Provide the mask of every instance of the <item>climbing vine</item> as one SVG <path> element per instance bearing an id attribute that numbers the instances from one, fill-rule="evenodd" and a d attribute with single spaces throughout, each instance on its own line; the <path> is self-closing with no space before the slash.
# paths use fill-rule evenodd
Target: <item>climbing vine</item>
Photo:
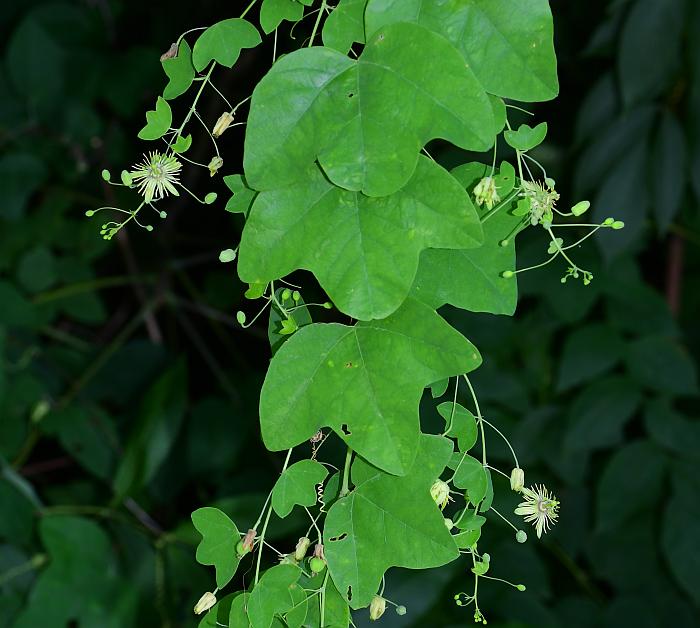
<path id="1" fill-rule="evenodd" d="M 591 207 L 585 199 L 563 209 L 556 183 L 529 153 L 546 139 L 547 124 L 514 123 L 529 115 L 526 104 L 553 99 L 559 91 L 548 0 L 343 0 L 336 6 L 310 0 L 262 0 L 258 25 L 252 22 L 253 1 L 240 16 L 183 34 L 160 59 L 168 81 L 138 138 L 155 143 L 141 161 L 116 179 L 105 169 L 104 181 L 133 190 L 133 208 L 104 207 L 87 213 L 111 216 L 101 225 L 101 235 L 109 240 L 130 223 L 151 231 L 155 220 L 166 219 L 166 198 L 184 193 L 205 206 L 218 201 L 214 191 L 200 196 L 183 185 L 181 175 L 188 168 L 203 168 L 213 177 L 226 170 L 217 140 L 224 134 L 245 131 L 244 172 L 223 177 L 232 195 L 225 208 L 246 220 L 239 245 L 221 252 L 220 261 L 236 264 L 255 313 L 237 312 L 238 323 L 248 327 L 266 313 L 273 357 L 260 395 L 260 429 L 267 449 L 285 454 L 282 470 L 256 521 L 233 521 L 221 510 L 204 506 L 191 515 L 201 537 L 196 560 L 215 569 L 215 585 L 193 607 L 203 626 L 349 627 L 352 610 L 365 609 L 376 621 L 391 607 L 400 615 L 410 612 L 410 600 L 389 600 L 384 591 L 390 568 L 429 569 L 459 560 L 464 564 L 464 589 L 453 594 L 456 605 L 467 608 L 476 622 L 488 623 L 477 594 L 487 581 L 525 591 L 526 583 L 511 583 L 480 541 L 482 528 L 491 521 L 504 521 L 513 528 L 513 542 L 526 543 L 528 523 L 540 538 L 558 519 L 559 503 L 550 490 L 537 482 L 530 486 L 506 435 L 490 420 L 468 375 L 483 361 L 477 349 L 436 311 L 445 304 L 473 312 L 512 315 L 516 307 L 518 274 L 554 263 L 562 264 L 562 283 L 573 277 L 589 285 L 594 275 L 575 261 L 576 248 L 600 229 L 621 230 L 622 221 L 577 222 Z M 262 44 L 260 29 L 273 40 L 273 64 L 249 98 L 233 104 L 215 84 L 217 71 L 235 66 L 243 50 Z M 308 530 L 295 547 L 272 548 L 266 535 L 272 517 L 285 518 L 296 508 L 308 515 Z M 531 226 L 543 230 L 543 262 L 528 268 L 516 268 L 516 235 Z M 277 57 L 278 30 L 283 23 L 310 20 L 310 36 L 298 50 Z M 329 299 L 309 304 L 288 276 L 298 270 L 311 271 Z M 427 147 L 434 140 L 451 143 L 464 163 L 448 170 L 434 159 Z M 193 124 L 202 127 L 213 154 L 207 164 L 189 158 Z M 488 461 L 490 439 L 503 439 L 512 453 L 512 467 L 501 470 Z M 445 428 L 431 431 L 418 410 L 428 388 Z M 203 120 L 198 107 L 204 95 L 221 101 L 221 113 L 216 120 Z M 522 503 L 511 513 L 499 511 L 499 491 L 517 491 Z M 169 103 L 194 92 L 190 105 L 179 124 Z M 226 592 L 242 563 L 250 576 L 243 591 Z M 337 460 L 328 440 L 343 444 L 345 455 Z M 314 322 L 324 310 L 339 322 Z M 498 160 L 499 148 L 514 158 Z"/>

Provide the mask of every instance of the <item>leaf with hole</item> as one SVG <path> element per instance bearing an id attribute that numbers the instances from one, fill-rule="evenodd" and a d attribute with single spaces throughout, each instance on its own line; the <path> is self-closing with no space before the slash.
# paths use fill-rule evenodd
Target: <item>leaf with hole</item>
<path id="1" fill-rule="evenodd" d="M 262 283 L 280 278 L 299 268 L 311 270 L 341 312 L 361 320 L 386 317 L 398 308 L 408 295 L 418 267 L 420 251 L 430 247 L 455 248 L 463 249 L 479 247 L 483 236 L 478 216 L 468 195 L 455 179 L 439 166 L 425 157 L 420 157 L 417 169 L 405 188 L 388 197 L 373 198 L 333 186 L 316 167 L 311 170 L 304 181 L 281 189 L 259 194 L 252 207 L 241 238 L 239 272 L 242 281 Z"/>
<path id="2" fill-rule="evenodd" d="M 272 506 L 277 515 L 283 518 L 290 514 L 295 504 L 308 507 L 315 505 L 317 500 L 316 486 L 323 483 L 328 474 L 324 466 L 314 460 L 302 460 L 288 467 L 280 476 L 274 486 L 272 493 Z"/>
<path id="3" fill-rule="evenodd" d="M 445 39 L 413 24 L 393 24 L 381 29 L 369 42 L 356 62 L 335 51 L 321 47 L 299 50 L 280 59 L 258 85 L 253 95 L 246 136 L 244 165 L 248 183 L 257 190 L 275 189 L 305 179 L 309 168 L 317 159 L 328 178 L 336 185 L 372 196 L 388 196 L 403 187 L 413 175 L 421 148 L 432 138 L 443 138 L 465 149 L 484 151 L 494 144 L 495 128 L 494 112 L 489 98 L 465 66 L 463 59 Z M 433 72 L 433 59 L 440 59 L 442 72 Z M 449 82 L 442 80 L 445 75 L 451 76 Z M 400 105 L 411 102 L 410 109 Z"/>
<path id="4" fill-rule="evenodd" d="M 395 314 L 384 320 L 359 323 L 353 327 L 337 324 L 312 324 L 301 329 L 285 343 L 272 360 L 261 394 L 260 411 L 263 440 L 268 448 L 274 451 L 284 450 L 308 440 L 323 426 L 329 426 L 353 449 L 373 464 L 391 473 L 405 474 L 412 465 L 418 445 L 420 432 L 418 406 L 424 387 L 439 379 L 467 372 L 477 367 L 481 359 L 476 349 L 429 307 L 409 299 Z"/>
<path id="5" fill-rule="evenodd" d="M 437 436 L 421 435 L 418 455 L 405 477 L 397 477 L 378 471 L 369 479 L 358 486 L 347 496 L 338 500 L 328 512 L 324 528 L 325 551 L 331 576 L 338 589 L 352 608 L 360 608 L 369 604 L 380 585 L 383 574 L 391 567 L 424 569 L 441 566 L 455 560 L 459 555 L 456 545 L 444 524 L 443 516 L 430 496 L 430 486 L 441 473 L 449 459 L 452 446 L 449 440 Z"/>

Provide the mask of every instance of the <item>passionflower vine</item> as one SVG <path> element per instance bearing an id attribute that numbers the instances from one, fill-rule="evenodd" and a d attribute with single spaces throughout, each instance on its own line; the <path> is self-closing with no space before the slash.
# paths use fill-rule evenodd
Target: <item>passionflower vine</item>
<path id="1" fill-rule="evenodd" d="M 180 196 L 175 186 L 179 181 L 179 176 L 182 165 L 174 155 L 163 154 L 158 151 L 153 151 L 144 156 L 144 161 L 134 166 L 130 173 L 131 179 L 138 187 L 138 191 L 144 198 L 147 203 L 161 199 L 170 194 Z"/>
<path id="2" fill-rule="evenodd" d="M 536 530 L 538 538 L 541 538 L 542 532 L 546 533 L 551 525 L 555 524 L 558 518 L 559 503 L 551 493 L 542 485 L 536 485 L 529 488 L 522 488 L 521 491 L 525 499 L 514 511 L 516 515 L 523 516 L 525 521 L 533 524 Z"/>

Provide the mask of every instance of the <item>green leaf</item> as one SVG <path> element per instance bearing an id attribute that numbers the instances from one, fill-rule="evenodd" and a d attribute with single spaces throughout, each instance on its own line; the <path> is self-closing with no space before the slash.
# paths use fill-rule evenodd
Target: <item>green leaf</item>
<path id="1" fill-rule="evenodd" d="M 296 565 L 280 564 L 268 570 L 254 587 L 247 602 L 247 613 L 251 628 L 270 628 L 275 615 L 287 612 L 293 605 L 290 589 L 297 586 L 297 581 L 301 573 L 300 569 Z"/>
<path id="2" fill-rule="evenodd" d="M 205 507 L 194 511 L 191 516 L 193 524 L 202 537 L 196 552 L 196 559 L 200 564 L 215 566 L 217 587 L 221 589 L 232 580 L 239 563 L 239 559 L 236 548 L 241 539 L 238 529 L 233 521 L 223 512 L 215 508 Z"/>
<path id="3" fill-rule="evenodd" d="M 695 364 L 686 349 L 677 342 L 669 338 L 658 336 L 652 336 L 636 341 L 630 345 L 626 359 L 629 371 L 639 382 L 652 389 L 666 394 L 688 395 L 696 393 L 698 389 L 697 374 Z"/>
<path id="4" fill-rule="evenodd" d="M 625 523 L 636 514 L 641 514 L 659 501 L 664 479 L 665 461 L 660 451 L 652 444 L 646 441 L 637 441 L 617 450 L 609 460 L 600 478 L 597 491 L 597 509 L 596 528 L 600 533 L 613 528 L 624 529 Z"/>
<path id="5" fill-rule="evenodd" d="M 510 235 L 520 222 L 520 218 L 511 214 L 512 203 L 496 212 L 483 223 L 484 243 L 480 248 L 455 250 L 431 249 L 423 251 L 411 294 L 416 298 L 435 308 L 448 304 L 471 311 L 510 315 L 514 313 L 517 302 L 517 282 L 515 278 L 506 279 L 501 276 L 502 271 L 515 269 L 515 238 Z M 480 179 L 490 173 L 491 167 L 477 162 L 455 168 L 451 174 L 471 193 Z M 515 182 L 512 166 L 504 162 L 496 178 L 499 193 L 504 201 Z M 488 211 L 484 206 L 481 211 L 483 217 Z M 508 238 L 508 243 L 503 247 L 500 242 Z"/>
<path id="6" fill-rule="evenodd" d="M 304 10 L 303 5 L 293 0 L 263 0 L 260 12 L 260 23 L 264 32 L 268 34 L 278 28 L 282 21 L 287 20 L 293 22 L 298 22 L 303 16 Z"/>
<path id="7" fill-rule="evenodd" d="M 363 320 L 386 317 L 398 308 L 408 294 L 418 266 L 420 251 L 429 247 L 472 248 L 481 244 L 482 232 L 477 214 L 467 194 L 447 172 L 426 157 L 421 157 L 414 175 L 405 188 L 388 197 L 372 198 L 331 185 L 318 169 L 314 168 L 304 182 L 259 195 L 252 207 L 242 235 L 240 250 L 239 275 L 244 282 L 266 282 L 280 278 L 299 268 L 311 270 L 336 306 L 351 317 Z"/>
<path id="8" fill-rule="evenodd" d="M 348 604 L 343 598 L 336 587 L 331 577 L 326 581 L 324 614 L 325 622 L 324 626 L 328 628 L 348 628 L 350 624 L 350 610 Z M 321 625 L 320 617 L 319 604 L 313 603 L 308 604 L 308 613 L 305 627 L 315 627 Z"/>
<path id="9" fill-rule="evenodd" d="M 324 481 L 329 473 L 324 466 L 314 460 L 301 460 L 284 471 L 275 484 L 272 493 L 272 506 L 277 515 L 283 518 L 289 515 L 295 505 L 305 506 L 309 507 L 315 505 L 317 500 L 316 486 Z"/>
<path id="10" fill-rule="evenodd" d="M 288 328 L 289 322 L 276 306 L 270 308 L 270 316 L 268 326 L 268 335 L 273 355 L 275 354 L 285 341 L 289 338 L 289 334 L 284 332 L 286 322 Z M 302 297 L 295 304 L 295 308 L 292 314 L 294 331 L 313 322 L 308 309 L 305 305 Z M 281 300 L 282 289 L 277 289 L 277 298 Z"/>
<path id="11" fill-rule="evenodd" d="M 451 465 L 455 470 L 454 480 L 453 481 L 455 486 L 466 491 L 466 496 L 471 503 L 476 506 L 483 501 L 486 495 L 488 487 L 488 479 L 486 470 L 481 462 L 468 455 L 455 453 L 452 457 L 451 461 Z"/>
<path id="12" fill-rule="evenodd" d="M 341 0 L 325 21 L 322 34 L 324 45 L 345 54 L 349 52 L 354 42 L 365 44 L 365 38 L 364 13 L 368 0 Z"/>
<path id="13" fill-rule="evenodd" d="M 159 378 L 146 394 L 135 422 L 136 428 L 130 437 L 114 480 L 114 490 L 118 497 L 123 498 L 133 491 L 137 491 L 149 483 L 167 456 L 177 436 L 185 412 L 187 400 L 187 370 L 184 361 L 179 361 Z"/>
<path id="14" fill-rule="evenodd" d="M 156 140 L 164 136 L 170 128 L 172 121 L 172 112 L 169 104 L 164 98 L 159 96 L 157 100 L 155 110 L 148 111 L 146 114 L 147 124 L 138 134 L 139 139 L 146 140 Z"/>
<path id="15" fill-rule="evenodd" d="M 443 402 L 437 407 L 438 413 L 445 419 L 446 425 L 446 429 L 449 428 L 445 435 L 457 439 L 458 443 L 459 451 L 466 452 L 470 450 L 476 442 L 477 438 L 477 426 L 475 417 L 471 412 L 459 404 L 450 402 Z"/>
<path id="16" fill-rule="evenodd" d="M 195 70 L 202 72 L 212 60 L 230 69 L 235 64 L 239 57 L 242 49 L 247 48 L 253 48 L 260 44 L 262 40 L 258 31 L 253 24 L 243 19 L 233 18 L 218 22 L 203 32 L 195 42 L 192 58 Z"/>
<path id="17" fill-rule="evenodd" d="M 548 0 L 445 0 L 438 2 L 431 0 L 369 0 L 366 12 L 366 29 L 368 38 L 385 25 L 395 22 L 415 22 L 445 37 L 457 48 L 482 85 L 489 93 L 511 99 L 529 102 L 549 100 L 555 97 L 559 92 L 553 37 L 552 17 Z"/>
<path id="18" fill-rule="evenodd" d="M 414 24 L 394 24 L 380 30 L 367 44 L 358 60 L 353 61 L 336 51 L 318 47 L 299 50 L 280 59 L 258 85 L 254 93 L 247 127 L 244 164 L 248 183 L 257 190 L 276 189 L 306 178 L 309 168 L 317 159 L 329 179 L 336 185 L 372 196 L 390 195 L 405 186 L 415 170 L 421 148 L 431 139 L 441 137 L 465 149 L 485 150 L 492 146 L 495 134 L 494 115 L 490 100 L 452 46 L 441 37 Z M 434 72 L 433 59 L 440 59 L 441 72 Z M 408 109 L 400 103 L 411 102 Z M 449 83 L 442 79 L 450 75 Z"/>
<path id="19" fill-rule="evenodd" d="M 231 612 L 231 606 L 237 596 L 236 594 L 229 594 L 219 599 L 216 605 L 209 610 L 199 622 L 198 628 L 215 628 L 219 625 L 228 625 Z"/>
<path id="20" fill-rule="evenodd" d="M 48 171 L 44 163 L 33 154 L 13 151 L 0 158 L 0 185 L 3 191 L 3 200 L 0 206 L 0 217 L 10 221 L 17 221 L 23 214 L 27 203 L 32 195 L 45 181 L 48 175 Z"/>
<path id="21" fill-rule="evenodd" d="M 441 437 L 422 434 L 418 454 L 413 465 L 404 477 L 394 477 L 378 471 L 373 477 L 354 489 L 348 496 L 338 500 L 328 512 L 324 528 L 325 552 L 331 577 L 345 599 L 355 608 L 367 606 L 379 588 L 383 574 L 391 567 L 424 569 L 441 566 L 458 558 L 459 554 L 455 543 L 445 526 L 442 515 L 430 496 L 429 488 L 443 470 L 449 458 L 452 447 L 451 442 Z"/>
<path id="22" fill-rule="evenodd" d="M 651 158 L 653 160 L 654 174 L 651 178 L 651 185 L 653 197 L 653 209 L 659 229 L 662 233 L 666 232 L 680 210 L 686 189 L 687 179 L 687 157 L 686 142 L 683 128 L 675 116 L 664 111 L 653 143 Z"/>
<path id="23" fill-rule="evenodd" d="M 232 193 L 232 196 L 227 203 L 225 208 L 227 212 L 236 213 L 242 213 L 247 217 L 254 200 L 256 199 L 257 192 L 248 187 L 245 178 L 241 175 L 228 175 L 223 178 L 224 182 Z"/>
<path id="24" fill-rule="evenodd" d="M 177 153 L 183 153 L 187 151 L 191 147 L 192 141 L 192 136 L 188 134 L 187 136 L 178 135 L 177 139 L 175 141 L 172 146 L 172 150 Z"/>
<path id="25" fill-rule="evenodd" d="M 559 371 L 557 381 L 557 389 L 563 391 L 585 382 L 592 380 L 606 373 L 622 359 L 624 352 L 624 344 L 619 334 L 607 324 L 597 324 L 576 329 L 566 338 L 559 363 Z"/>
<path id="26" fill-rule="evenodd" d="M 548 127 L 546 121 L 533 128 L 526 124 L 521 124 L 517 131 L 508 130 L 504 132 L 504 138 L 511 147 L 522 152 L 527 152 L 540 145 L 544 140 L 547 134 Z"/>
<path id="27" fill-rule="evenodd" d="M 176 56 L 161 61 L 163 69 L 169 80 L 163 92 L 163 98 L 167 100 L 171 100 L 176 98 L 185 93 L 191 85 L 195 77 L 195 71 L 192 62 L 192 51 L 187 41 L 183 38 L 180 43 Z"/>
<path id="28" fill-rule="evenodd" d="M 467 372 L 479 366 L 480 357 L 474 346 L 443 321 L 432 309 L 409 299 L 395 314 L 385 320 L 359 323 L 353 327 L 336 324 L 314 324 L 301 329 L 281 348 L 272 360 L 261 394 L 260 410 L 262 434 L 266 446 L 273 451 L 284 450 L 308 440 L 324 425 L 330 426 L 349 446 L 373 464 L 391 473 L 405 474 L 415 458 L 419 437 L 418 404 L 425 386 L 439 379 Z"/>
<path id="29" fill-rule="evenodd" d="M 618 59 L 618 66 L 623 98 L 627 106 L 652 98 L 664 92 L 674 78 L 680 62 L 682 34 L 684 24 L 685 0 L 638 0 L 631 8 L 622 29 Z"/>

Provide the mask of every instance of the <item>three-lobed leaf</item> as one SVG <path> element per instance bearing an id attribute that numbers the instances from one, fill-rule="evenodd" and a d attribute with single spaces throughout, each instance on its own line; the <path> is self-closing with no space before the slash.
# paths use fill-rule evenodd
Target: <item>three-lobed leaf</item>
<path id="1" fill-rule="evenodd" d="M 413 175 L 420 151 L 429 140 L 441 137 L 465 149 L 486 150 L 493 144 L 495 133 L 494 110 L 487 95 L 466 66 L 461 56 L 444 38 L 414 24 L 398 23 L 381 28 L 368 42 L 359 59 L 353 61 L 336 51 L 321 47 L 299 50 L 280 59 L 258 85 L 253 95 L 246 137 L 244 165 L 248 183 L 256 190 L 276 189 L 306 178 L 310 166 L 318 160 L 326 175 L 335 185 L 371 196 L 386 196 L 402 188 Z M 441 73 L 433 70 L 434 59 L 440 59 Z M 412 103 L 408 109 L 401 103 Z"/>
<path id="2" fill-rule="evenodd" d="M 430 486 L 439 476 L 449 459 L 452 447 L 450 441 L 439 436 L 421 435 L 418 454 L 413 465 L 405 477 L 395 477 L 377 470 L 347 496 L 337 501 L 328 512 L 324 528 L 325 553 L 332 578 L 341 594 L 354 609 L 367 606 L 379 589 L 383 574 L 391 567 L 422 569 L 437 567 L 455 560 L 460 555 L 455 542 L 445 526 L 442 515 L 430 496 Z"/>
<path id="3" fill-rule="evenodd" d="M 139 139 L 146 140 L 156 140 L 164 136 L 169 129 L 172 122 L 172 111 L 169 104 L 164 98 L 159 96 L 157 100 L 155 109 L 147 112 L 146 117 L 147 123 L 138 134 Z"/>
<path id="4" fill-rule="evenodd" d="M 299 21 L 302 17 L 304 12 L 304 6 L 295 0 L 263 0 L 260 10 L 260 24 L 264 32 L 268 34 L 274 31 L 285 20 L 295 22 Z"/>
<path id="5" fill-rule="evenodd" d="M 239 563 L 236 547 L 240 540 L 240 534 L 234 522 L 223 512 L 215 508 L 205 507 L 194 511 L 191 516 L 193 524 L 203 537 L 196 550 L 196 559 L 200 564 L 215 566 L 217 588 L 223 588 L 233 578 Z"/>
<path id="6" fill-rule="evenodd" d="M 244 19 L 232 18 L 217 23 L 206 29 L 199 37 L 195 43 L 192 55 L 192 61 L 195 69 L 199 72 L 205 69 L 210 62 L 214 61 L 226 67 L 233 67 L 244 48 L 253 48 L 261 43 L 261 37 L 254 25 Z"/>
<path id="7" fill-rule="evenodd" d="M 417 270 L 421 251 L 430 247 L 457 249 L 475 248 L 481 244 L 483 233 L 476 210 L 464 189 L 451 175 L 426 157 L 421 157 L 414 175 L 404 188 L 388 197 L 374 198 L 333 186 L 315 166 L 302 182 L 277 190 L 260 193 L 253 204 L 241 238 L 239 272 L 242 281 L 262 284 L 282 277 L 299 268 L 311 270 L 337 307 L 344 313 L 361 320 L 386 317 L 398 308 L 408 295 Z"/>
<path id="8" fill-rule="evenodd" d="M 169 80 L 163 92 L 163 98 L 167 100 L 172 100 L 185 93 L 191 85 L 195 77 L 195 70 L 192 61 L 192 51 L 187 41 L 183 38 L 179 45 L 176 56 L 164 59 L 161 61 L 163 69 Z"/>
<path id="9" fill-rule="evenodd" d="M 260 411 L 262 437 L 270 450 L 284 450 L 308 440 L 323 426 L 329 426 L 351 447 L 374 465 L 391 473 L 405 474 L 414 462 L 420 434 L 418 406 L 424 387 L 437 380 L 467 372 L 477 367 L 481 360 L 476 348 L 442 319 L 434 310 L 409 298 L 398 311 L 387 319 L 359 323 L 353 327 L 337 324 L 314 324 L 302 328 L 286 342 L 273 358 L 261 392 Z"/>
<path id="10" fill-rule="evenodd" d="M 446 431 L 445 435 L 457 439 L 458 443 L 458 447 L 461 452 L 467 452 L 473 447 L 477 439 L 477 426 L 475 417 L 471 412 L 458 403 L 444 402 L 439 405 L 437 409 L 439 413 L 446 422 Z"/>
<path id="11" fill-rule="evenodd" d="M 293 464 L 282 473 L 275 484 L 272 493 L 272 506 L 277 515 L 283 518 L 289 515 L 295 505 L 312 506 L 316 504 L 317 499 L 316 486 L 324 481 L 328 474 L 326 468 L 315 460 L 306 459 Z"/>
<path id="12" fill-rule="evenodd" d="M 325 21 L 322 34 L 323 42 L 325 46 L 332 48 L 346 55 L 356 41 L 364 45 L 365 41 L 364 13 L 368 0 L 341 0 Z"/>
<path id="13" fill-rule="evenodd" d="M 270 628 L 276 615 L 289 611 L 295 603 L 289 591 L 294 587 L 298 587 L 297 582 L 301 574 L 301 569 L 297 565 L 281 564 L 273 567 L 265 572 L 248 597 L 246 606 L 247 616 L 251 628 Z M 232 626 L 241 625 L 232 622 Z"/>
<path id="14" fill-rule="evenodd" d="M 504 140 L 513 148 L 522 152 L 527 152 L 540 145 L 545 139 L 547 134 L 548 126 L 546 122 L 542 122 L 534 127 L 524 124 L 520 125 L 516 131 L 512 130 L 508 130 L 504 132 Z"/>

